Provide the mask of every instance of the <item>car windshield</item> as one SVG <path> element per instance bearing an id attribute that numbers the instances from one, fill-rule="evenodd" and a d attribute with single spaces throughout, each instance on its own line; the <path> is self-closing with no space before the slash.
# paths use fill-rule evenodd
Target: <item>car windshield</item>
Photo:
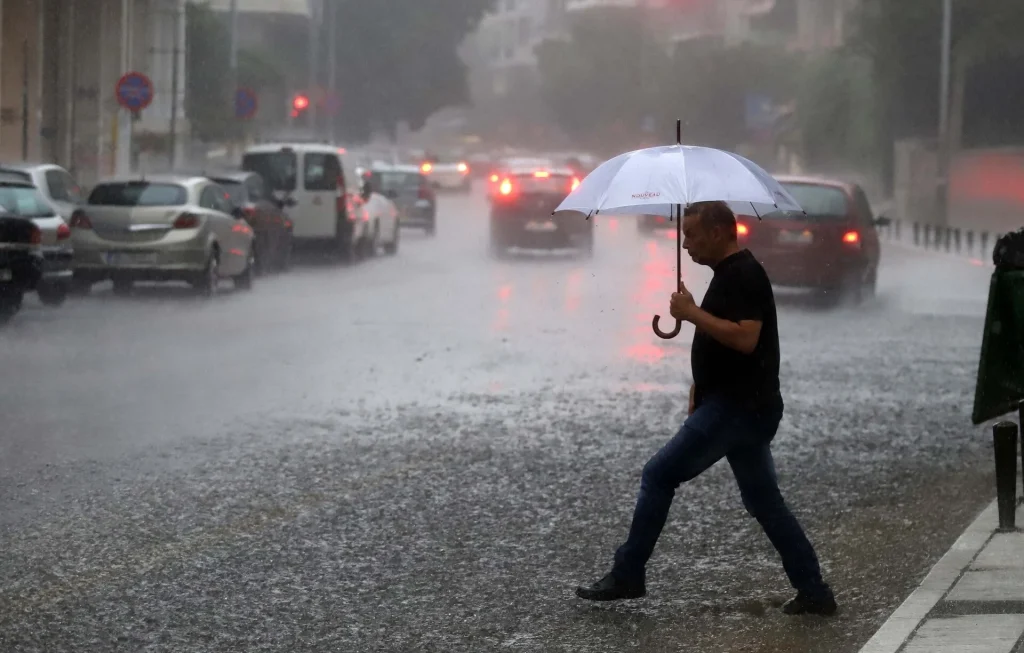
<path id="1" fill-rule="evenodd" d="M 97 185 L 91 193 L 88 199 L 88 204 L 103 206 L 139 206 L 144 207 L 179 206 L 187 203 L 188 195 L 186 188 L 180 185 L 165 183 L 152 183 L 141 181 L 119 183 L 108 183 Z"/>
<path id="2" fill-rule="evenodd" d="M 373 172 L 373 187 L 379 192 L 387 192 L 389 191 L 400 192 L 404 190 L 415 190 L 419 188 L 420 184 L 420 176 L 418 173 L 406 172 Z"/>
<path id="3" fill-rule="evenodd" d="M 36 218 L 54 216 L 54 211 L 35 187 L 16 185 L 0 185 L 0 210 L 4 214 L 25 218 Z"/>
<path id="4" fill-rule="evenodd" d="M 272 190 L 289 192 L 295 190 L 297 171 L 297 158 L 293 151 L 282 150 L 274 152 L 250 153 L 243 157 L 242 166 L 243 170 L 258 173 L 264 180 L 268 188 Z"/>
<path id="5" fill-rule="evenodd" d="M 845 218 L 848 213 L 848 203 L 846 195 L 842 189 L 833 186 L 805 183 L 782 183 L 783 188 L 790 193 L 810 218 L 819 219 L 836 219 Z M 771 217 L 793 217 L 793 214 L 784 212 L 771 213 Z"/>
<path id="6" fill-rule="evenodd" d="M 226 179 L 214 179 L 225 191 L 230 202 L 236 206 L 241 206 L 249 202 L 249 200 L 246 186 L 242 182 Z"/>

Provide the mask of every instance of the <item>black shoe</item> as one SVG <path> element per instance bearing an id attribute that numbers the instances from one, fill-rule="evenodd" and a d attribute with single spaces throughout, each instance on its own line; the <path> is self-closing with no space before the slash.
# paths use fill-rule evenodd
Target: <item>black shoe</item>
<path id="1" fill-rule="evenodd" d="M 838 608 L 832 591 L 829 589 L 819 595 L 813 595 L 800 591 L 797 596 L 785 603 L 782 607 L 782 611 L 788 615 L 795 615 L 808 614 L 824 616 L 831 616 L 836 614 Z"/>
<path id="2" fill-rule="evenodd" d="M 646 596 L 645 581 L 625 581 L 617 578 L 610 572 L 600 580 L 588 587 L 579 586 L 576 590 L 576 595 L 581 598 L 593 601 L 609 601 L 627 599 L 636 599 Z"/>

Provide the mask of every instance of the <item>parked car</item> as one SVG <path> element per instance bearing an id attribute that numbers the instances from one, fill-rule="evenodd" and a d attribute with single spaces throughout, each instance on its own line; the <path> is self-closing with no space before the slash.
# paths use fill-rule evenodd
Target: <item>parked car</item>
<path id="1" fill-rule="evenodd" d="M 41 241 L 41 230 L 32 220 L 4 211 L 0 211 L 0 325 L 6 324 L 21 308 L 24 294 L 34 289 L 42 276 L 43 268 L 43 258 L 39 249 Z M 0 190 L 0 194 L 10 193 L 9 187 Z"/>
<path id="2" fill-rule="evenodd" d="M 377 247 L 382 247 L 386 254 L 393 255 L 397 254 L 400 240 L 400 229 L 398 209 L 394 201 L 376 190 L 372 178 L 365 175 L 360 175 L 361 182 L 360 195 L 363 202 L 363 209 L 371 224 L 373 233 L 367 245 L 368 249 L 365 253 L 370 256 L 376 255 Z"/>
<path id="3" fill-rule="evenodd" d="M 40 240 L 38 252 L 43 258 L 41 277 L 33 287 L 42 303 L 49 306 L 58 306 L 64 303 L 70 290 L 72 279 L 72 254 L 71 231 L 58 212 L 57 206 L 46 198 L 33 181 L 33 177 L 22 171 L 0 171 L 0 208 L 5 214 L 30 219 L 40 231 Z"/>
<path id="4" fill-rule="evenodd" d="M 50 163 L 29 163 L 18 162 L 0 164 L 0 172 L 20 175 L 35 185 L 46 199 L 55 207 L 58 213 L 65 223 L 69 222 L 73 212 L 84 200 L 81 187 L 71 174 L 61 166 Z"/>
<path id="5" fill-rule="evenodd" d="M 361 181 L 343 154 L 343 149 L 321 144 L 301 143 L 279 143 L 251 146 L 243 155 L 242 168 L 259 174 L 269 189 L 281 197 L 294 199 L 294 205 L 288 209 L 293 225 L 293 237 L 296 244 L 326 244 L 345 260 L 353 261 L 377 246 L 372 244 L 374 231 L 361 196 Z"/>
<path id="6" fill-rule="evenodd" d="M 282 271 L 290 269 L 293 249 L 293 225 L 285 210 L 296 202 L 292 198 L 278 199 L 269 191 L 258 173 L 242 171 L 209 174 L 205 176 L 225 189 L 233 206 L 241 209 L 249 225 L 253 228 L 255 237 L 255 272 L 260 275 L 271 269 Z"/>
<path id="7" fill-rule="evenodd" d="M 76 280 L 86 285 L 107 279 L 113 280 L 115 293 L 128 294 L 136 281 L 185 281 L 205 295 L 214 295 L 221 278 L 232 278 L 237 288 L 247 290 L 252 287 L 255 257 L 254 231 L 247 223 L 243 212 L 232 207 L 225 189 L 205 177 L 177 175 L 113 177 L 93 187 L 85 205 L 73 213 L 70 225 L 74 244 L 74 272 Z"/>
<path id="8" fill-rule="evenodd" d="M 436 193 L 428 179 L 415 165 L 390 165 L 378 164 L 371 168 L 368 172 L 373 189 L 393 201 L 397 209 L 399 224 L 403 227 L 421 228 L 429 235 L 436 234 Z"/>
<path id="9" fill-rule="evenodd" d="M 551 215 L 567 194 L 579 185 L 580 181 L 568 168 L 538 169 L 532 167 L 508 170 L 498 186 L 498 190 L 491 200 L 490 233 L 490 247 L 492 254 L 501 257 L 511 247 L 537 249 L 576 248 L 588 257 L 593 253 L 594 239 L 594 221 L 575 213 L 563 212 L 556 215 Z"/>
<path id="10" fill-rule="evenodd" d="M 775 285 L 812 288 L 857 302 L 875 293 L 880 252 L 880 243 L 876 228 L 890 223 L 887 217 L 875 217 L 865 193 L 858 185 L 837 180 L 789 176 L 779 176 L 778 180 L 803 208 L 805 213 L 777 212 L 762 216 L 761 221 L 755 216 L 737 216 L 737 231 L 741 246 L 748 247 L 762 263 Z"/>

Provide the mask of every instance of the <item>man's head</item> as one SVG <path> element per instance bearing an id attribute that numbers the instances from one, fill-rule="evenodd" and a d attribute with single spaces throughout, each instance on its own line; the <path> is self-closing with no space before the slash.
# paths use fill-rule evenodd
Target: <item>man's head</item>
<path id="1" fill-rule="evenodd" d="M 738 250 L 735 215 L 727 203 L 720 201 L 694 203 L 684 213 L 682 228 L 684 238 L 682 246 L 696 263 L 712 266 Z"/>

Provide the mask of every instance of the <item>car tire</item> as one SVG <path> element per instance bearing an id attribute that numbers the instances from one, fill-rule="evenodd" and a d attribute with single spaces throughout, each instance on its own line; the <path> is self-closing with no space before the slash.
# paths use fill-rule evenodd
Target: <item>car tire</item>
<path id="1" fill-rule="evenodd" d="M 192 285 L 199 295 L 206 298 L 211 298 L 217 294 L 218 286 L 220 278 L 219 273 L 219 252 L 215 249 L 210 254 L 203 271 L 199 273 L 192 281 Z"/>
<path id="2" fill-rule="evenodd" d="M 339 219 L 339 231 L 336 237 L 336 252 L 339 259 L 343 264 L 353 264 L 358 262 L 360 254 L 358 244 L 355 237 L 355 225 L 352 223 L 343 224 Z"/>
<path id="3" fill-rule="evenodd" d="M 398 251 L 400 239 L 400 227 L 396 220 L 392 241 L 384 245 L 383 247 L 385 254 L 392 256 L 396 255 Z"/>
<path id="4" fill-rule="evenodd" d="M 113 278 L 113 292 L 116 296 L 123 297 L 128 296 L 132 293 L 133 285 L 133 281 L 129 278 Z"/>
<path id="5" fill-rule="evenodd" d="M 379 222 L 375 221 L 370 236 L 364 239 L 362 256 L 367 259 L 376 257 L 380 246 Z"/>
<path id="6" fill-rule="evenodd" d="M 23 298 L 23 292 L 15 290 L 0 289 L 0 326 L 7 324 L 21 309 Z"/>
<path id="7" fill-rule="evenodd" d="M 54 307 L 58 307 L 65 303 L 69 293 L 69 286 L 63 283 L 42 283 L 37 286 L 37 294 L 41 303 L 47 306 Z"/>
<path id="8" fill-rule="evenodd" d="M 255 252 L 255 247 L 251 246 L 245 270 L 240 274 L 232 278 L 235 289 L 242 291 L 248 291 L 252 290 L 257 267 L 258 259 Z"/>

